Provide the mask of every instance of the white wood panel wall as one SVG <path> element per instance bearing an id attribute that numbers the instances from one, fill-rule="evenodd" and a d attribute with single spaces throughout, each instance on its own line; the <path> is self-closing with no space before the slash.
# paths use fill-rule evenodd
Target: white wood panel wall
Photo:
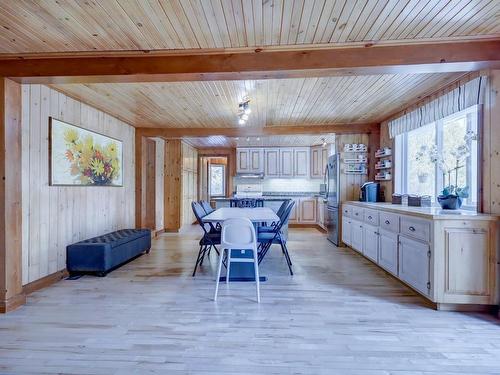
<path id="1" fill-rule="evenodd" d="M 155 139 L 156 145 L 156 164 L 155 162 L 156 176 L 155 181 L 156 185 L 156 189 L 155 216 L 156 214 L 155 222 L 157 231 L 164 229 L 164 169 L 165 141 L 161 139 L 157 138 Z"/>
<path id="2" fill-rule="evenodd" d="M 134 227 L 135 194 L 134 177 L 134 128 L 101 111 L 91 107 L 43 85 L 22 85 L 22 179 L 23 231 L 22 245 L 23 251 L 23 285 L 66 268 L 66 246 L 77 241 L 118 229 Z M 124 187 L 59 187 L 49 186 L 48 123 L 49 116 L 123 140 L 123 165 Z"/>
<path id="3" fill-rule="evenodd" d="M 198 200 L 198 191 L 197 187 L 198 181 L 198 154 L 197 149 L 184 142 L 182 144 L 182 192 L 181 223 L 181 227 L 191 225 L 196 219 L 192 211 L 191 204 L 192 201 Z"/>

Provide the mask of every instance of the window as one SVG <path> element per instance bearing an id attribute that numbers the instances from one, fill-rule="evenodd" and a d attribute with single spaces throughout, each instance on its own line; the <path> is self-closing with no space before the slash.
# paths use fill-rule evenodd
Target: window
<path id="1" fill-rule="evenodd" d="M 456 180 L 454 172 L 444 174 L 441 168 L 432 162 L 428 152 L 422 152 L 423 148 L 429 151 L 433 146 L 443 157 L 443 166 L 445 170 L 450 170 L 458 165 L 453 153 L 459 146 L 464 144 L 466 135 L 477 134 L 477 126 L 478 106 L 474 106 L 437 121 L 400 135 L 396 137 L 395 187 L 397 192 L 407 194 L 430 195 L 435 200 L 436 196 L 440 194 L 444 186 L 453 185 L 462 187 L 469 186 L 469 197 L 463 201 L 463 208 L 476 208 L 477 204 L 478 152 L 477 140 L 473 139 L 467 143 L 470 149 L 467 157 L 459 162 L 459 167 Z"/>
<path id="2" fill-rule="evenodd" d="M 221 164 L 210 164 L 209 175 L 209 196 L 225 196 L 225 165 Z"/>

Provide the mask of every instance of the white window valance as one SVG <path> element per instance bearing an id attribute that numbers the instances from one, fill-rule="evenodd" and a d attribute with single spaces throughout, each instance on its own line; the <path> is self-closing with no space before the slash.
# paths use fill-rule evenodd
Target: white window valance
<path id="1" fill-rule="evenodd" d="M 433 122 L 477 104 L 483 104 L 484 98 L 484 88 L 486 85 L 487 76 L 480 76 L 465 83 L 431 101 L 417 108 L 406 113 L 402 116 L 388 122 L 389 132 L 390 137 L 393 138 L 397 135 L 413 130 Z"/>

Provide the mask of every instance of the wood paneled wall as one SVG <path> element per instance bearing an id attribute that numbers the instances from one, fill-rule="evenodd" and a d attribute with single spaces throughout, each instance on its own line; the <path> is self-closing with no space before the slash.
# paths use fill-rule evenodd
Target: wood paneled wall
<path id="1" fill-rule="evenodd" d="M 166 231 L 177 232 L 181 225 L 181 187 L 182 165 L 182 156 L 181 139 L 170 139 L 165 140 L 164 187 L 164 225 Z"/>
<path id="2" fill-rule="evenodd" d="M 134 165 L 134 128 L 105 113 L 42 85 L 22 85 L 22 174 L 23 234 L 22 238 L 23 268 L 23 284 L 31 282 L 65 268 L 66 246 L 74 242 L 118 229 L 134 227 L 135 204 Z M 123 187 L 63 187 L 49 186 L 48 121 L 49 116 L 123 140 Z"/>
<path id="3" fill-rule="evenodd" d="M 362 175 L 344 174 L 343 171 L 345 165 L 342 161 L 344 156 L 343 151 L 345 144 L 361 144 L 369 145 L 369 134 L 345 134 L 345 135 L 336 135 L 336 152 L 341 154 L 340 188 L 340 201 L 342 202 L 354 200 L 359 200 L 359 193 L 361 185 L 368 180 L 368 175 Z M 374 158 L 374 150 L 368 149 L 368 158 L 370 159 Z"/>
<path id="4" fill-rule="evenodd" d="M 156 192 L 155 213 L 156 217 L 155 221 L 156 227 L 156 231 L 164 230 L 164 173 L 165 163 L 164 159 L 165 151 L 165 142 L 163 139 L 155 138 L 156 146 L 156 175 L 155 179 L 156 187 Z"/>
<path id="5" fill-rule="evenodd" d="M 182 146 L 182 183 L 181 187 L 182 193 L 181 222 L 181 226 L 190 226 L 196 219 L 193 213 L 191 206 L 192 201 L 198 200 L 198 153 L 196 149 L 183 141 Z"/>
<path id="6" fill-rule="evenodd" d="M 488 76 L 488 81 L 485 93 L 485 102 L 483 108 L 483 125 L 482 143 L 483 147 L 482 174 L 483 187 L 482 198 L 482 208 L 484 212 L 494 214 L 500 215 L 500 70 L 491 70 L 482 72 Z"/>

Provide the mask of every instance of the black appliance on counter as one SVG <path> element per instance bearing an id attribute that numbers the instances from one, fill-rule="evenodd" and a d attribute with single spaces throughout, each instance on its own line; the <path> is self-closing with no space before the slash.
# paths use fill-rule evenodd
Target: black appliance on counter
<path id="1" fill-rule="evenodd" d="M 325 222 L 327 231 L 327 238 L 338 247 L 340 242 L 339 230 L 340 214 L 339 216 L 340 194 L 340 154 L 334 154 L 329 157 L 325 172 L 326 196 L 325 198 L 326 208 Z"/>
<path id="2" fill-rule="evenodd" d="M 380 201 L 380 184 L 375 182 L 366 182 L 361 186 L 360 191 L 360 195 L 359 200 L 363 202 L 376 202 Z"/>

